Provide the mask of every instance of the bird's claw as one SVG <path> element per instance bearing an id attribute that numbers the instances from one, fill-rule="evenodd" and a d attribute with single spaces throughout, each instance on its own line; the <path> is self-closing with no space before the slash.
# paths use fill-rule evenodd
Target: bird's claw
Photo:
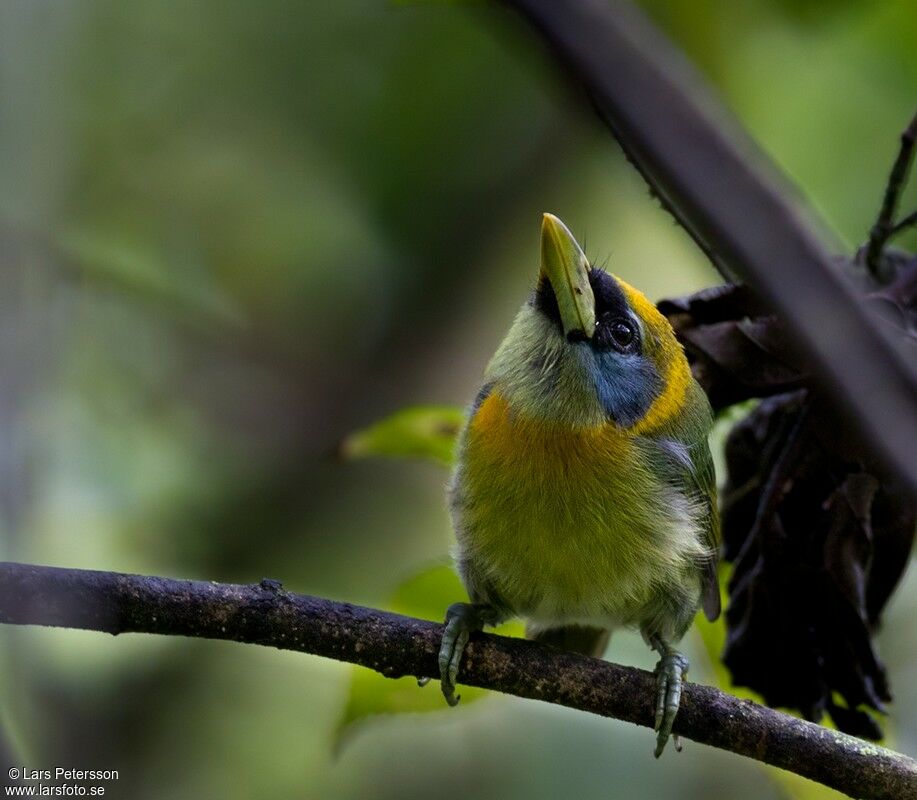
<path id="1" fill-rule="evenodd" d="M 685 656 L 675 651 L 664 653 L 655 670 L 657 688 L 655 720 L 654 729 L 658 735 L 654 754 L 656 758 L 660 757 L 672 732 L 672 727 L 679 708 L 683 685 L 688 671 L 689 663 Z M 680 739 L 676 734 L 673 738 L 676 751 L 680 752 L 682 748 Z"/>
<path id="2" fill-rule="evenodd" d="M 460 695 L 455 695 L 456 681 L 458 676 L 459 666 L 471 633 L 481 630 L 485 624 L 494 624 L 493 611 L 486 606 L 466 603 L 454 603 L 447 611 L 445 622 L 445 629 L 442 639 L 439 655 L 439 666 L 442 692 L 449 706 L 456 706 L 460 700 Z"/>

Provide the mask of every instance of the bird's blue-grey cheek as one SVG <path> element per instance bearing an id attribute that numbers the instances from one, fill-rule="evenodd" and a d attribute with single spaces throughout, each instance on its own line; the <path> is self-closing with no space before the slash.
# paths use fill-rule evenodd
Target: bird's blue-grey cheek
<path id="1" fill-rule="evenodd" d="M 662 381 L 653 363 L 640 355 L 623 355 L 615 352 L 594 353 L 590 370 L 599 402 L 606 415 L 617 424 L 623 427 L 632 425 L 643 418 L 662 388 Z"/>

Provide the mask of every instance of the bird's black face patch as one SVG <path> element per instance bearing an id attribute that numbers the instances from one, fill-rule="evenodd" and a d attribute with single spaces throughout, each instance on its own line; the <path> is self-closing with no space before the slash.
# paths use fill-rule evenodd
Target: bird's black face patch
<path id="1" fill-rule="evenodd" d="M 642 350 L 641 345 L 640 330 L 631 313 L 625 296 L 618 282 L 606 272 L 594 268 L 589 271 L 589 279 L 595 298 L 596 329 L 591 341 L 592 347 L 599 352 L 614 351 L 624 354 L 640 354 Z"/>
<path id="2" fill-rule="evenodd" d="M 572 341 L 588 341 L 592 348 L 600 352 L 612 350 L 625 354 L 639 354 L 641 350 L 640 332 L 630 313 L 625 296 L 619 285 L 610 274 L 593 267 L 589 272 L 589 280 L 595 299 L 596 330 L 589 340 L 581 331 L 572 331 L 568 338 Z M 532 300 L 532 305 L 563 329 L 558 303 L 552 286 L 547 278 L 542 276 Z"/>
<path id="3" fill-rule="evenodd" d="M 539 279 L 538 284 L 530 302 L 538 310 L 563 329 L 559 308 L 555 293 L 551 284 L 547 277 L 543 275 Z"/>

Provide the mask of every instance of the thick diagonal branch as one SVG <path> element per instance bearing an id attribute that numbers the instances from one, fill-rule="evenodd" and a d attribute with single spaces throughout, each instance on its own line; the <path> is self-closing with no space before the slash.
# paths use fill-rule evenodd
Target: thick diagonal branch
<path id="1" fill-rule="evenodd" d="M 80 628 L 116 634 L 136 632 L 230 640 L 304 652 L 368 667 L 388 676 L 438 676 L 437 655 L 443 626 L 435 623 L 338 602 L 285 592 L 275 580 L 252 585 L 233 585 L 0 562 L 0 623 Z M 917 763 L 910 758 L 701 685 L 688 684 L 674 729 L 684 737 L 787 769 L 856 797 L 890 800 L 917 796 Z M 472 637 L 462 664 L 461 679 L 465 683 L 652 727 L 654 680 L 650 673 L 548 648 L 531 642 L 483 634 Z"/>

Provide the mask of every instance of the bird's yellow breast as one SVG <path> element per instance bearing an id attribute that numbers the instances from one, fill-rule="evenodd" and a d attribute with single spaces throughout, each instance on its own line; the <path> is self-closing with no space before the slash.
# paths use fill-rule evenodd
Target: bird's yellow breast
<path id="1" fill-rule="evenodd" d="M 460 549 L 485 571 L 495 588 L 519 614 L 536 619 L 583 621 L 613 617 L 625 623 L 673 573 L 684 568 L 684 553 L 667 540 L 662 528 L 669 522 L 666 494 L 633 438 L 611 424 L 577 429 L 520 417 L 496 391 L 483 402 L 469 423 L 457 476 L 458 532 Z"/>

